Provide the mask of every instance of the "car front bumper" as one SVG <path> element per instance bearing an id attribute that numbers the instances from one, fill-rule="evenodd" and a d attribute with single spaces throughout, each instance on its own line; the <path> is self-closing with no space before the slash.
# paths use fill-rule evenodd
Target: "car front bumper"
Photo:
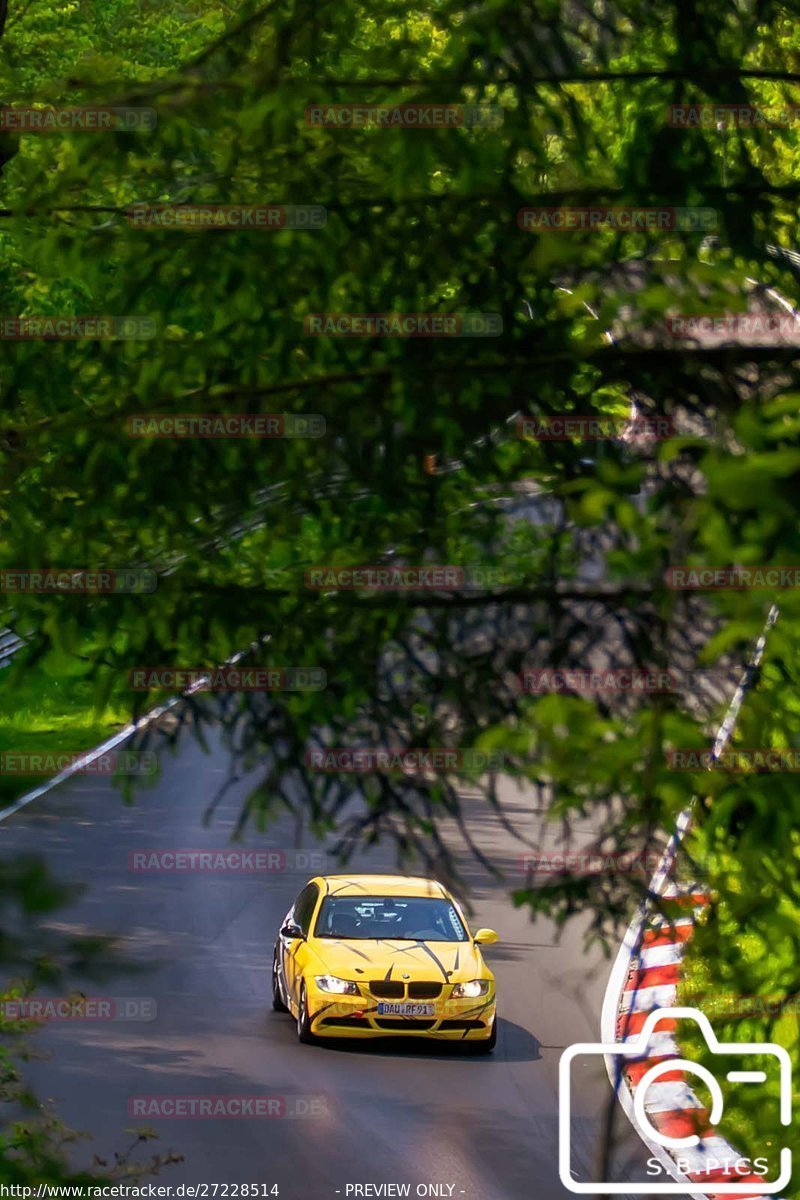
<path id="1" fill-rule="evenodd" d="M 438 1000 L 429 1002 L 434 1010 L 433 1015 L 415 1016 L 382 1015 L 379 1010 L 380 1001 L 370 996 L 335 996 L 324 993 L 315 988 L 308 998 L 312 1033 L 321 1037 L 361 1038 L 366 1037 L 426 1037 L 455 1041 L 474 1041 L 487 1040 L 491 1035 L 496 1013 L 495 994 L 493 988 L 487 996 L 476 999 Z M 413 1001 L 422 1005 L 426 1001 Z"/>

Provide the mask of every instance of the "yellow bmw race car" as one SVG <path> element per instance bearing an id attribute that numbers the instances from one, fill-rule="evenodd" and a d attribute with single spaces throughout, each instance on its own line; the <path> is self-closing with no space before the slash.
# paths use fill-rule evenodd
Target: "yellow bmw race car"
<path id="1" fill-rule="evenodd" d="M 442 885 L 425 879 L 387 875 L 345 875 L 314 878 L 304 887 L 282 925 L 275 944 L 272 973 L 273 1008 L 291 1014 L 296 1019 L 298 1040 L 307 1044 L 321 1037 L 362 1037 L 411 1036 L 463 1042 L 478 1053 L 490 1053 L 496 1044 L 495 981 L 481 954 L 480 946 L 498 941 L 497 932 L 484 928 L 472 935 L 457 903 Z"/>

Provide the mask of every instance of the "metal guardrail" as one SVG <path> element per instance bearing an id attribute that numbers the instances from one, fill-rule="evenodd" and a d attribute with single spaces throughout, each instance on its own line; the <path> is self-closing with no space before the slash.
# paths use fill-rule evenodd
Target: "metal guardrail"
<path id="1" fill-rule="evenodd" d="M 800 253 L 790 249 L 772 244 L 766 244 L 766 250 L 767 254 L 774 259 L 780 260 L 782 259 L 797 271 L 800 271 Z"/>
<path id="2" fill-rule="evenodd" d="M 0 669 L 9 664 L 15 653 L 20 649 L 23 644 L 23 640 L 15 634 L 10 629 L 0 630 Z"/>

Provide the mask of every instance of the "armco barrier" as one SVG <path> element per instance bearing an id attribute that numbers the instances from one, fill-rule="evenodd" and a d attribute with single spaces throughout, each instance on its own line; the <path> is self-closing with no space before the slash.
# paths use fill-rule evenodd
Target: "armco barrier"
<path id="1" fill-rule="evenodd" d="M 23 645 L 23 641 L 9 629 L 0 630 L 0 668 L 9 664 L 14 655 Z"/>

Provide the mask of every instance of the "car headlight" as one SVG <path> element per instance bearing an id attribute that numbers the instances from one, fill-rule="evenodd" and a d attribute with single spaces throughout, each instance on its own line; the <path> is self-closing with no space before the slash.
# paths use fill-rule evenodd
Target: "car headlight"
<path id="1" fill-rule="evenodd" d="M 322 976 L 315 976 L 315 981 L 319 989 L 325 992 L 339 994 L 360 995 L 357 986 L 354 982 L 345 980 L 332 975 L 324 975 Z"/>
<path id="2" fill-rule="evenodd" d="M 480 979 L 455 984 L 452 992 L 452 998 L 476 998 L 488 994 L 490 985 L 488 980 L 478 980 Z"/>

